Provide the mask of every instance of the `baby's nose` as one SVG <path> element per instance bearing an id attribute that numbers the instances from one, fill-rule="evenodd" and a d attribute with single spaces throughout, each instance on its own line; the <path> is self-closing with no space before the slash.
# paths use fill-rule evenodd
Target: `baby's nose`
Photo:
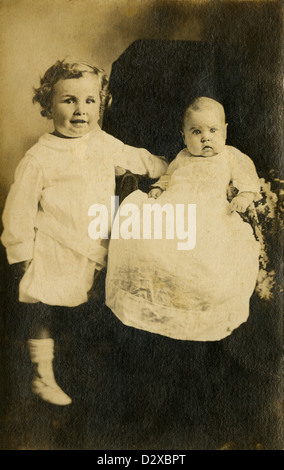
<path id="1" fill-rule="evenodd" d="M 201 141 L 204 142 L 210 140 L 210 134 L 206 132 L 204 132 L 201 137 Z"/>

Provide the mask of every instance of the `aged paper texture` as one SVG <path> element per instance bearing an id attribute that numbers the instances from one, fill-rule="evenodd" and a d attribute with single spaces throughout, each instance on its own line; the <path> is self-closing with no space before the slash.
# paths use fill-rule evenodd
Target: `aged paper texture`
<path id="1" fill-rule="evenodd" d="M 53 132 L 53 122 L 40 114 L 40 105 L 33 102 L 34 89 L 47 69 L 58 60 L 69 58 L 103 68 L 110 79 L 113 101 L 100 123 L 104 131 L 129 145 L 145 148 L 154 154 L 165 156 L 170 163 L 184 147 L 181 132 L 181 116 L 190 99 L 200 96 L 209 96 L 223 102 L 228 124 L 227 143 L 252 158 L 261 182 L 260 198 L 254 212 L 246 215 L 245 223 L 250 224 L 261 246 L 259 275 L 250 303 L 250 317 L 224 339 L 209 341 L 180 340 L 123 324 L 105 304 L 105 267 L 98 276 L 89 302 L 62 311 L 53 321 L 55 346 L 54 369 L 57 382 L 72 399 L 71 405 L 57 406 L 39 399 L 31 391 L 33 371 L 27 347 L 31 319 L 29 313 L 18 300 L 18 285 L 22 275 L 16 265 L 8 265 L 5 247 L 1 244 L 1 333 L 0 448 L 4 450 L 76 450 L 119 451 L 155 451 L 226 450 L 279 450 L 283 448 L 283 424 L 282 420 L 283 374 L 281 367 L 281 354 L 283 339 L 282 307 L 283 199 L 283 10 L 281 1 L 133 0 L 0 0 L 1 44 L 0 66 L 1 72 L 0 208 L 2 214 L 18 163 L 43 134 Z M 147 193 L 153 180 L 128 173 L 128 179 L 117 175 L 117 193 L 122 199 L 136 189 Z M 141 253 L 138 249 L 131 266 L 141 265 Z M 152 262 L 148 275 L 152 281 L 156 274 Z M 119 463 L 102 454 L 105 464 Z M 177 306 L 185 301 L 181 295 L 176 301 Z M 210 256 L 210 264 L 220 262 Z M 115 255 L 119 262 L 122 253 L 118 251 Z M 70 197 L 76 200 L 76 195 L 70 191 Z M 165 283 L 171 283 L 171 272 Z M 163 283 L 158 287 L 163 292 Z"/>

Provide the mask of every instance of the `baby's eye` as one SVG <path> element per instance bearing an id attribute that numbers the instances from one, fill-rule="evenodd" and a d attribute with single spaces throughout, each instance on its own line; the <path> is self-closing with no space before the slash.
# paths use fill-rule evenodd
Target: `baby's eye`
<path id="1" fill-rule="evenodd" d="M 91 98 L 88 98 L 86 101 L 87 104 L 95 103 L 95 100 Z"/>
<path id="2" fill-rule="evenodd" d="M 194 129 L 192 133 L 195 135 L 199 135 L 200 134 L 200 130 L 196 129 L 195 130 Z"/>
<path id="3" fill-rule="evenodd" d="M 216 131 L 216 129 L 215 128 L 211 128 L 210 131 L 211 133 L 215 133 Z"/>
<path id="4" fill-rule="evenodd" d="M 70 98 L 69 98 L 65 100 L 64 99 L 64 103 L 65 103 L 69 104 L 74 103 L 74 99 Z"/>

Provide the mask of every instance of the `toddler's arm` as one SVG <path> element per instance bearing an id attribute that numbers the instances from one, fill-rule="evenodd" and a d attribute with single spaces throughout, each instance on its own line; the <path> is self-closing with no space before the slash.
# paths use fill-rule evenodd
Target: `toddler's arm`
<path id="1" fill-rule="evenodd" d="M 171 176 L 175 169 L 177 168 L 178 164 L 178 160 L 174 159 L 169 165 L 167 170 L 166 173 L 161 176 L 157 182 L 152 185 L 152 190 L 148 193 L 148 197 L 157 199 L 162 193 L 164 191 L 167 189 L 170 183 Z"/>
<path id="2" fill-rule="evenodd" d="M 4 229 L 1 238 L 1 240 L 6 249 L 9 264 L 19 263 L 23 263 L 23 268 L 26 268 L 28 263 L 33 257 L 35 233 L 35 221 L 38 210 L 38 205 L 40 198 L 43 184 L 42 179 L 42 173 L 35 159 L 28 157 L 24 157 L 20 162 L 16 170 L 14 183 L 12 185 L 6 201 L 3 213 L 3 223 Z"/>
<path id="3" fill-rule="evenodd" d="M 114 164 L 116 168 L 116 173 L 119 174 L 123 173 L 127 170 L 135 174 L 147 176 L 154 179 L 159 177 L 165 173 L 168 167 L 168 162 L 166 158 L 162 156 L 158 156 L 154 155 L 144 148 L 138 148 L 127 145 L 112 136 L 105 133 L 105 142 L 109 149 L 110 153 L 113 157 Z"/>

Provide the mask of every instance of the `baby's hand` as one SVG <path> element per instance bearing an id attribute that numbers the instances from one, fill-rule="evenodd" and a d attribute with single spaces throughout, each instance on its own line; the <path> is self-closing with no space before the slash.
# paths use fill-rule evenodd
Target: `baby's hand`
<path id="1" fill-rule="evenodd" d="M 161 188 L 155 187 L 157 188 L 153 188 L 148 194 L 148 198 L 152 198 L 156 199 L 157 198 L 162 194 L 163 190 Z"/>
<path id="2" fill-rule="evenodd" d="M 253 193 L 247 192 L 243 192 L 233 198 L 230 204 L 231 211 L 245 212 L 248 207 L 253 201 L 254 197 Z"/>

